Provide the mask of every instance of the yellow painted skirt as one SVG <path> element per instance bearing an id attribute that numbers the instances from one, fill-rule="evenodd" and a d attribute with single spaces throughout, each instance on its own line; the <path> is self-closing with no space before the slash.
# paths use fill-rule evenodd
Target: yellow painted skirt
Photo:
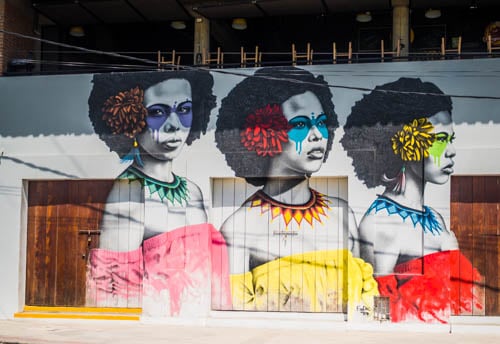
<path id="1" fill-rule="evenodd" d="M 347 306 L 352 307 L 365 306 L 368 310 L 373 310 L 373 296 L 378 295 L 377 283 L 373 277 L 373 269 L 371 265 L 358 258 L 354 258 L 349 250 L 327 250 L 303 253 L 280 258 L 261 265 L 244 274 L 231 275 L 232 309 L 241 310 L 275 311 L 310 312 L 345 312 Z"/>

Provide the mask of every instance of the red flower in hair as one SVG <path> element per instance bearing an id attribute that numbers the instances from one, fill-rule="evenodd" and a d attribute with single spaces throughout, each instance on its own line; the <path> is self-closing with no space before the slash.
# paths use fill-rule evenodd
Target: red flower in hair
<path id="1" fill-rule="evenodd" d="M 268 104 L 266 107 L 258 109 L 254 113 L 247 115 L 245 122 L 245 129 L 241 133 L 241 143 L 250 151 L 256 151 L 259 156 L 273 156 L 282 152 L 282 143 L 288 142 L 288 136 L 287 132 L 292 128 L 283 114 L 280 106 L 276 104 L 272 105 Z"/>

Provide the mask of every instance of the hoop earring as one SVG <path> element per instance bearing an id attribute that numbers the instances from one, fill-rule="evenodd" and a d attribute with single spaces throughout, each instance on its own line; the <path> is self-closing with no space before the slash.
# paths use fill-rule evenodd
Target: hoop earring
<path id="1" fill-rule="evenodd" d="M 406 169 L 404 164 L 395 178 L 389 178 L 384 174 L 382 178 L 383 182 L 390 184 L 392 187 L 392 191 L 396 193 L 397 194 L 401 194 L 405 192 L 406 186 L 406 178 L 405 171 Z"/>

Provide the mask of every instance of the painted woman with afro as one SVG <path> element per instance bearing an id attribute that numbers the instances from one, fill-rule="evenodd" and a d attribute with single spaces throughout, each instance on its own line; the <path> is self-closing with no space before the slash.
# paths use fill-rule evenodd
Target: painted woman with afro
<path id="1" fill-rule="evenodd" d="M 341 142 L 353 162 L 354 169 L 358 178 L 370 188 L 382 186 L 386 189 L 377 197 L 366 212 L 359 225 L 360 257 L 373 265 L 377 278 L 381 295 L 391 297 L 391 317 L 393 321 L 412 320 L 446 322 L 451 313 L 470 312 L 474 306 L 481 307 L 478 296 L 472 294 L 471 279 L 478 281 L 480 277 L 476 270 L 462 285 L 458 281 L 458 269 L 473 271 L 471 264 L 458 250 L 458 243 L 454 233 L 447 228 L 441 214 L 426 204 L 425 186 L 430 183 L 439 185 L 447 183 L 454 170 L 454 158 L 456 153 L 453 143 L 455 136 L 451 114 L 453 101 L 435 85 L 416 78 L 402 78 L 378 87 L 355 103 L 347 120 Z"/>
<path id="2" fill-rule="evenodd" d="M 96 133 L 128 166 L 116 180 L 108 196 L 100 229 L 100 239 L 99 248 L 92 251 L 89 260 L 89 270 L 87 300 L 90 305 L 117 307 L 143 307 L 143 313 L 152 316 L 186 315 L 210 309 L 211 289 L 216 295 L 221 293 L 221 285 L 211 285 L 210 280 L 221 282 L 220 276 L 211 276 L 211 271 L 220 275 L 222 267 L 211 267 L 211 258 L 218 262 L 224 262 L 219 256 L 224 254 L 225 247 L 220 233 L 208 223 L 201 190 L 194 182 L 173 172 L 173 163 L 185 145 L 189 145 L 206 132 L 211 109 L 215 108 L 215 97 L 212 93 L 213 79 L 207 71 L 173 71 L 159 72 L 104 74 L 94 75 L 92 91 L 89 100 L 89 114 Z"/>
<path id="3" fill-rule="evenodd" d="M 215 134 L 217 146 L 236 175 L 261 188 L 247 199 L 223 224 L 221 230 L 227 242 L 231 279 L 232 307 L 238 310 L 324 312 L 343 312 L 348 306 L 370 308 L 374 294 L 377 290 L 370 265 L 352 257 L 353 242 L 349 240 L 349 233 L 357 231 L 353 214 L 345 200 L 326 195 L 311 188 L 309 180 L 312 174 L 318 171 L 328 156 L 338 124 L 330 90 L 323 78 L 301 69 L 288 67 L 261 68 L 237 84 L 222 101 Z"/>

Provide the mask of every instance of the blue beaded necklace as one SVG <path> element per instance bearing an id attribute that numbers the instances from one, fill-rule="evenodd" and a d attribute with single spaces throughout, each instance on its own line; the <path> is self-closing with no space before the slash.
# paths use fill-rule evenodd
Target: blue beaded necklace
<path id="1" fill-rule="evenodd" d="M 372 203 L 366 213 L 369 214 L 373 211 L 376 213 L 384 209 L 387 211 L 388 215 L 398 214 L 403 220 L 403 223 L 409 216 L 415 228 L 419 223 L 425 233 L 429 232 L 435 235 L 440 235 L 443 229 L 436 217 L 436 214 L 428 207 L 424 205 L 424 211 L 421 211 L 406 207 L 384 196 L 379 195 L 377 199 Z"/>

